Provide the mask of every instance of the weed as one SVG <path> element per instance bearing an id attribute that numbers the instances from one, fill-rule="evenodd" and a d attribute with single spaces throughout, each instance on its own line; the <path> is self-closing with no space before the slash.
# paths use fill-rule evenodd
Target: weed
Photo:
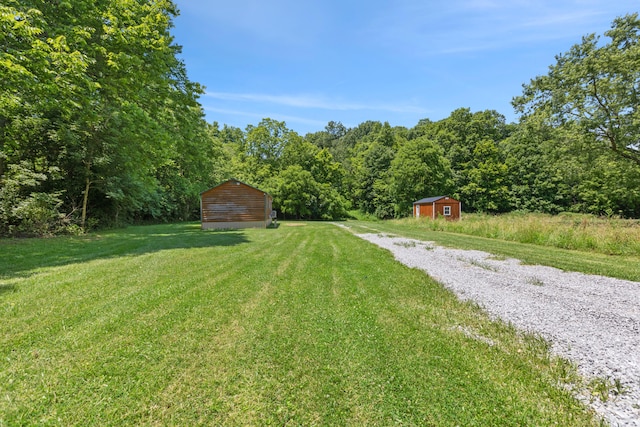
<path id="1" fill-rule="evenodd" d="M 393 243 L 394 245 L 406 248 L 412 248 L 416 246 L 416 242 L 412 240 L 404 240 L 402 241 L 397 241 Z"/>
<path id="2" fill-rule="evenodd" d="M 601 402 L 607 402 L 611 396 L 616 397 L 625 393 L 626 391 L 624 386 L 619 378 L 612 379 L 609 377 L 604 378 L 600 377 L 595 377 L 587 385 L 588 389 L 594 397 L 598 398 Z"/>
<path id="3" fill-rule="evenodd" d="M 483 269 L 489 271 L 497 272 L 498 270 L 496 267 L 489 264 L 472 258 L 458 257 L 457 258 L 458 260 L 469 264 Z"/>
<path id="4" fill-rule="evenodd" d="M 613 392 L 616 396 L 624 394 L 626 391 L 626 389 L 619 378 L 615 378 L 613 384 Z"/>
<path id="5" fill-rule="evenodd" d="M 526 280 L 527 283 L 536 286 L 544 286 L 544 282 L 540 279 L 536 277 L 528 277 Z"/>
<path id="6" fill-rule="evenodd" d="M 591 392 L 592 396 L 598 399 L 603 402 L 607 402 L 609 399 L 609 393 L 611 389 L 611 385 L 607 379 L 598 377 L 591 380 L 588 384 L 588 388 Z"/>
<path id="7" fill-rule="evenodd" d="M 540 335 L 536 334 L 531 334 L 525 336 L 524 342 L 527 347 L 529 352 L 537 354 L 538 357 L 544 358 L 548 358 L 550 355 L 551 347 L 551 343 L 546 339 Z"/>
<path id="8" fill-rule="evenodd" d="M 570 361 L 564 359 L 556 358 L 555 368 L 558 376 L 563 384 L 578 384 L 582 383 L 582 378 L 578 375 L 577 366 L 576 364 Z"/>

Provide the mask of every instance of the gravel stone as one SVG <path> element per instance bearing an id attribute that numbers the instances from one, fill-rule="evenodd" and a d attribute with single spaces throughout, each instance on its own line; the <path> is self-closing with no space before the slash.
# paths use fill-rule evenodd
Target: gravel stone
<path id="1" fill-rule="evenodd" d="M 617 396 L 613 388 L 606 402 L 589 395 L 584 389 L 576 397 L 588 404 L 613 426 L 640 426 L 640 283 L 593 275 L 565 271 L 545 266 L 523 265 L 516 259 L 501 260 L 488 253 L 472 250 L 447 249 L 428 242 L 381 234 L 359 234 L 358 236 L 392 252 L 397 260 L 410 267 L 421 269 L 463 299 L 475 301 L 489 313 L 523 330 L 538 334 L 550 342 L 554 353 L 574 362 L 580 373 L 588 379 L 599 378 L 610 382 L 619 381 L 625 391 Z"/>

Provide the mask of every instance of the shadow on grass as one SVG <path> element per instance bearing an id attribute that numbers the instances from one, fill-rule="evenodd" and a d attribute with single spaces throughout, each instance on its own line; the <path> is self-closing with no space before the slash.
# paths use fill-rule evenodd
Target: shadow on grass
<path id="1" fill-rule="evenodd" d="M 180 223 L 144 226 L 138 226 L 75 237 L 63 237 L 39 239 L 14 239 L 0 240 L 0 294 L 13 290 L 11 286 L 1 282 L 14 277 L 27 277 L 39 268 L 65 265 L 99 259 L 126 256 L 133 256 L 165 250 L 233 246 L 250 242 L 243 230 L 201 230 L 199 223 Z"/>
<path id="2" fill-rule="evenodd" d="M 0 284 L 0 296 L 3 294 L 13 292 L 16 290 L 15 286 L 11 284 Z"/>

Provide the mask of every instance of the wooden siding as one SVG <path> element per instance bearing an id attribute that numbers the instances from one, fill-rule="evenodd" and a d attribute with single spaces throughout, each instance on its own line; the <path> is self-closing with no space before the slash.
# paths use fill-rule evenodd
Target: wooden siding
<path id="1" fill-rule="evenodd" d="M 201 226 L 203 230 L 212 229 L 230 229 L 253 228 L 263 228 L 267 227 L 271 223 L 263 221 L 243 221 L 241 222 L 202 222 Z"/>
<path id="2" fill-rule="evenodd" d="M 444 198 L 446 199 L 441 199 L 435 202 L 435 206 L 436 216 L 444 216 L 448 219 L 460 219 L 460 202 L 454 199 L 450 198 Z M 444 214 L 444 207 L 448 205 L 451 209 L 450 215 L 446 216 Z"/>
<path id="3" fill-rule="evenodd" d="M 272 198 L 266 193 L 236 180 L 230 180 L 200 194 L 201 196 L 201 219 L 203 228 L 238 228 L 244 224 L 249 227 L 261 226 L 265 227 L 271 223 Z"/>
<path id="4" fill-rule="evenodd" d="M 422 218 L 425 217 L 432 218 L 433 216 L 433 204 L 431 203 L 426 203 L 424 204 L 415 204 L 414 207 L 414 217 L 418 217 Z M 419 210 L 419 216 L 418 213 L 418 208 Z"/>
<path id="5" fill-rule="evenodd" d="M 459 201 L 449 197 L 444 197 L 444 198 L 431 202 L 414 204 L 413 209 L 413 216 L 423 218 L 425 217 L 434 219 L 439 216 L 444 216 L 448 219 L 455 220 L 461 218 L 461 204 Z M 450 215 L 444 215 L 444 206 L 450 206 Z M 419 208 L 419 216 L 418 213 L 418 206 Z"/>

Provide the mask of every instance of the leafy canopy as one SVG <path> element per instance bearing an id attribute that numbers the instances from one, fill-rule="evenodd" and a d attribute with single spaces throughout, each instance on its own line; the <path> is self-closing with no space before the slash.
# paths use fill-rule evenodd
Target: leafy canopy
<path id="1" fill-rule="evenodd" d="M 514 107 L 526 118 L 533 115 L 541 115 L 557 126 L 572 122 L 578 124 L 583 133 L 597 142 L 604 144 L 615 153 L 640 165 L 640 110 L 640 21 L 638 13 L 616 18 L 610 30 L 604 34 L 611 39 L 608 44 L 600 44 L 600 37 L 593 34 L 583 37 L 582 42 L 573 46 L 569 51 L 556 57 L 557 63 L 551 66 L 547 75 L 537 77 L 524 87 L 523 94 L 513 100 Z"/>

